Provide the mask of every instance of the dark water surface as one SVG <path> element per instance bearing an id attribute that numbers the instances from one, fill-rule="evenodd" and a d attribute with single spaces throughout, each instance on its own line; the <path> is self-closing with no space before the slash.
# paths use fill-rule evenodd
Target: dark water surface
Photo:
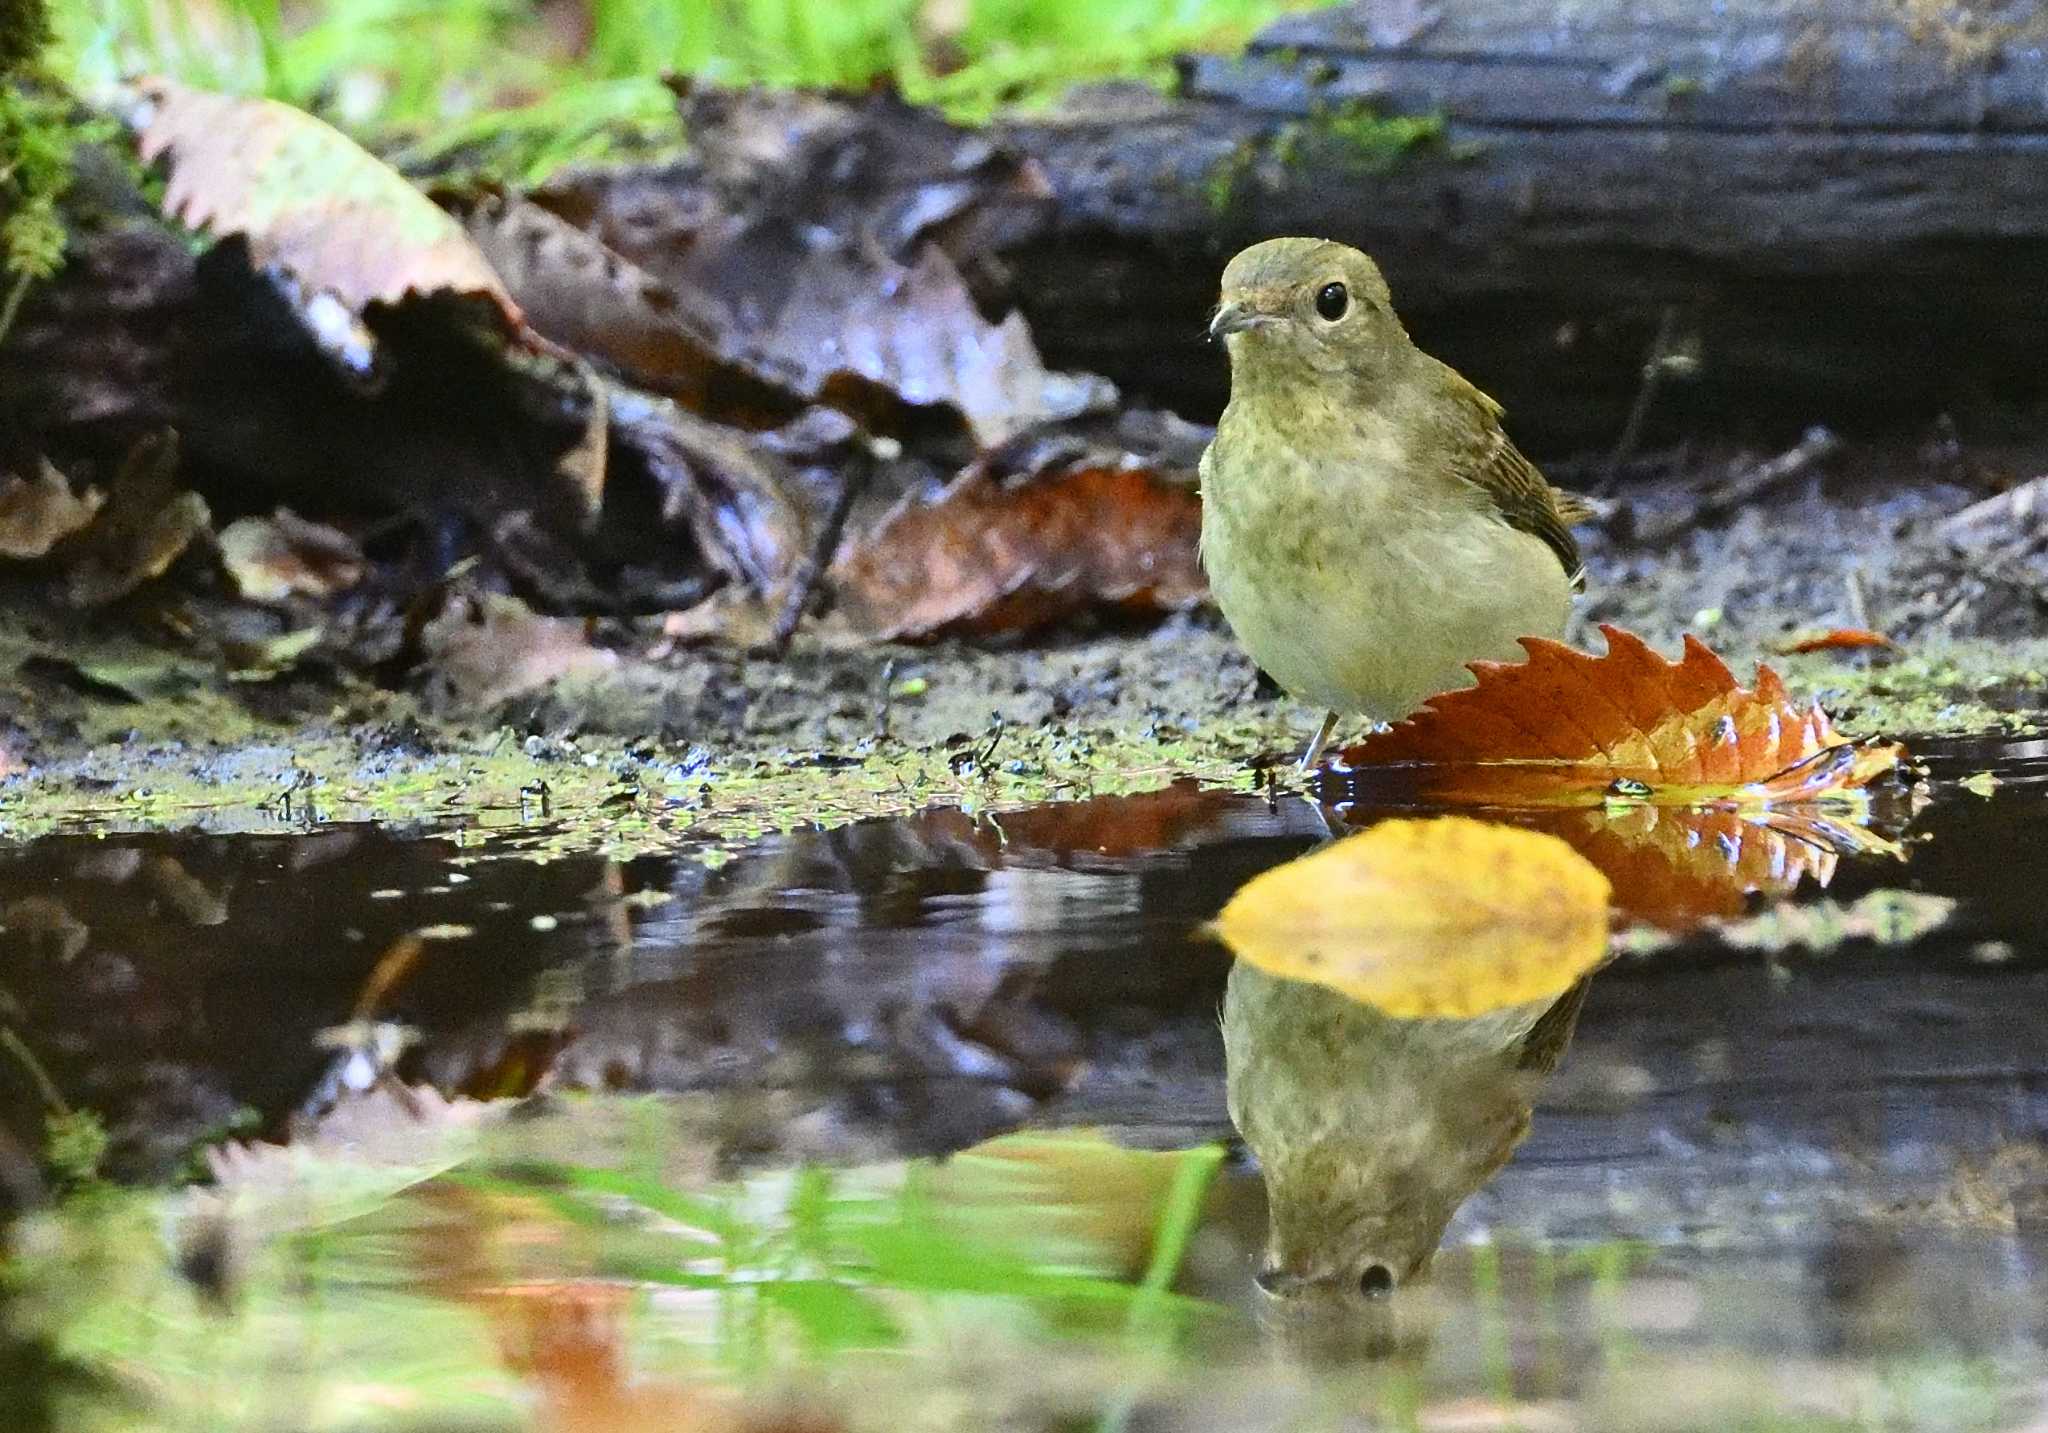
<path id="1" fill-rule="evenodd" d="M 562 1327 L 609 1357 L 651 1388 L 792 1399 L 830 1427 L 2042 1427 L 2048 1390 L 2048 741 L 1916 742 L 1931 786 L 1880 800 L 1863 855 L 1724 824 L 1630 847 L 1566 833 L 1614 878 L 1623 910 L 1674 927 L 1694 915 L 1907 891 L 1959 902 L 1929 934 L 1769 953 L 1695 930 L 1660 950 L 1617 957 L 1545 1028 L 1546 1059 L 1524 1059 L 1531 1021 L 1393 1023 L 1329 993 L 1242 971 L 1197 930 L 1244 880 L 1382 813 L 1344 789 L 1276 800 L 1187 789 L 975 819 L 953 811 L 770 838 L 724 862 L 564 856 L 544 825 L 485 831 L 337 827 L 242 836 L 67 835 L 0 849 L 0 1019 L 23 1050 L 0 1063 L 0 1175 L 18 1204 L 49 1180 L 30 1158 L 52 1100 L 97 1113 L 111 1138 L 106 1170 L 142 1189 L 89 1195 L 151 1230 L 160 1283 L 98 1289 L 79 1249 L 80 1200 L 18 1225 L 11 1387 L 19 1426 L 272 1427 L 718 1426 L 705 1414 L 594 1412 L 563 1391 Z M 142 1192 L 205 1167 L 199 1148 L 226 1133 L 277 1140 L 297 1130 L 324 1198 L 356 1167 L 380 1172 L 345 1211 L 193 1215 L 190 1197 Z M 1267 1190 L 1252 1145 L 1286 1136 L 1314 1147 Z M 525 1096 L 478 1113 L 392 1094 L 427 1087 L 449 1097 Z M 433 1151 L 390 1154 L 390 1129 L 413 1121 Z M 631 1299 L 604 1317 L 563 1311 L 596 1291 Z M 1308 1027 L 1337 1032 L 1329 1059 L 1300 1058 Z M 60 1396 L 64 1358 L 102 1386 Z M 505 1289 L 544 1311 L 508 1324 Z"/>

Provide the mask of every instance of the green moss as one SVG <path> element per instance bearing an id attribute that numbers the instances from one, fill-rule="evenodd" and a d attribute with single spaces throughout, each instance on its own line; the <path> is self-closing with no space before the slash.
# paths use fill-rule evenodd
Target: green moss
<path id="1" fill-rule="evenodd" d="M 1845 729 L 1862 733 L 1941 735 L 2002 733 L 2031 734 L 2048 728 L 2048 712 L 2042 708 L 2043 675 L 2048 672 L 2048 642 L 1970 642 L 1936 644 L 1886 661 L 1859 663 L 1828 652 L 1769 657 L 1795 691 L 1818 699 Z"/>
<path id="2" fill-rule="evenodd" d="M 1358 175 L 1384 175 L 1423 145 L 1454 153 L 1443 141 L 1444 121 L 1440 115 L 1382 116 L 1365 104 L 1356 102 L 1334 109 L 1317 109 L 1308 119 L 1283 124 L 1264 136 L 1244 138 L 1207 171 L 1200 190 L 1212 212 L 1222 217 L 1238 207 L 1250 186 L 1277 172 L 1292 174 L 1312 170 Z"/>
<path id="3" fill-rule="evenodd" d="M 1235 208 L 1247 181 L 1253 174 L 1259 159 L 1259 146 L 1250 139 L 1238 143 L 1211 168 L 1202 184 L 1202 193 L 1212 212 L 1220 217 L 1228 214 Z"/>
<path id="4" fill-rule="evenodd" d="M 50 42 L 52 35 L 46 0 L 9 0 L 8 4 L 0 7 L 0 82 L 24 67 Z"/>
<path id="5" fill-rule="evenodd" d="M 59 206 L 72 182 L 76 150 L 81 144 L 106 137 L 111 127 L 84 114 L 68 96 L 25 77 L 25 68 L 34 51 L 21 49 L 48 31 L 35 17 L 40 7 L 31 4 L 29 20 L 0 21 L 0 313 L 0 342 L 4 340 L 30 284 L 53 276 L 63 264 L 68 232 Z"/>
<path id="6" fill-rule="evenodd" d="M 1420 148 L 1442 142 L 1445 121 L 1440 114 L 1412 115 L 1384 115 L 1365 102 L 1355 102 L 1333 109 L 1312 114 L 1305 127 L 1309 135 L 1324 142 L 1315 146 L 1318 157 L 1329 155 L 1350 172 L 1375 175 L 1388 173 Z"/>

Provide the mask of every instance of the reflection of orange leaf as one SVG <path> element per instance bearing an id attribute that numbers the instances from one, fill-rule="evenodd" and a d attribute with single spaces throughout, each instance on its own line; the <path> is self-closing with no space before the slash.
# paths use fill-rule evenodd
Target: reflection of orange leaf
<path id="1" fill-rule="evenodd" d="M 915 818 L 920 826 L 935 826 L 947 837 L 972 842 L 993 860 L 1045 854 L 1063 860 L 1079 855 L 1118 858 L 1155 854 L 1210 828 L 1225 815 L 1235 797 L 1184 778 L 1156 791 L 1069 801 L 1055 801 L 1001 815 L 999 826 L 977 820 L 954 808 L 941 808 Z"/>
<path id="2" fill-rule="evenodd" d="M 1398 1017 L 1465 1017 L 1560 994 L 1601 961 L 1607 947 L 1609 882 L 1591 863 L 1554 836 L 1456 815 L 1422 820 L 1394 819 L 1261 874 L 1238 890 L 1212 927 L 1239 957 L 1275 975 L 1323 984 Z"/>
<path id="3" fill-rule="evenodd" d="M 1892 640 L 1880 633 L 1860 628 L 1837 628 L 1830 630 L 1794 638 L 1775 645 L 1777 650 L 1784 653 L 1801 654 L 1827 650 L 1849 650 L 1873 648 L 1891 648 L 1897 646 Z"/>
<path id="4" fill-rule="evenodd" d="M 1004 486 L 977 468 L 961 476 L 933 503 L 908 502 L 886 515 L 875 531 L 834 564 L 833 577 L 841 603 L 858 629 L 880 638 L 923 637 L 946 631 L 984 633 L 1033 627 L 1099 604 L 1151 611 L 1178 609 L 1196 602 L 1205 589 L 1195 556 L 1200 504 L 1191 492 L 1142 469 L 1085 468 Z"/>
<path id="5" fill-rule="evenodd" d="M 554 1281 L 477 1289 L 473 1301 L 492 1317 L 505 1367 L 533 1382 L 543 1399 L 536 1425 L 544 1433 L 841 1433 L 845 1425 L 838 1417 L 798 1407 L 758 1408 L 743 1405 L 715 1392 L 667 1379 L 642 1379 L 632 1375 L 623 1324 L 630 1290 L 620 1285 L 583 1281 Z"/>
<path id="6" fill-rule="evenodd" d="M 280 102 L 207 93 L 163 79 L 148 79 L 139 86 L 149 108 L 139 130 L 143 162 L 171 158 L 164 210 L 192 227 L 246 236 L 252 260 L 259 266 L 274 264 L 292 273 L 307 290 L 328 292 L 357 315 L 370 303 L 395 303 L 410 294 L 454 293 L 480 296 L 493 305 L 511 331 L 523 332 L 522 316 L 497 276 L 461 227 L 400 175 L 326 123 Z"/>
<path id="7" fill-rule="evenodd" d="M 1897 764 L 1904 752 L 1895 744 L 1851 742 L 1840 736 L 1820 706 L 1795 704 L 1774 671 L 1760 664 L 1754 689 L 1739 687 L 1723 661 L 1690 635 L 1681 661 L 1670 662 L 1626 630 L 1603 625 L 1609 651 L 1598 657 L 1544 639 L 1522 639 L 1530 655 L 1524 664 L 1474 663 L 1478 685 L 1435 697 L 1418 715 L 1345 751 L 1345 762 L 1355 768 L 1409 764 L 1425 793 L 1437 799 L 1507 803 L 1594 804 L 1613 793 L 1665 805 L 1749 805 L 1808 800 L 1861 786 Z"/>
<path id="8" fill-rule="evenodd" d="M 1599 869 L 1613 885 L 1615 906 L 1622 916 L 1680 930 L 1706 919 L 1741 914 L 1749 892 L 1787 896 L 1809 878 L 1818 888 L 1829 885 L 1842 855 L 1902 854 L 1896 844 L 1851 821 L 1838 821 L 1815 809 L 1751 811 L 1632 805 L 1520 813 L 1517 822 L 1560 836 Z"/>

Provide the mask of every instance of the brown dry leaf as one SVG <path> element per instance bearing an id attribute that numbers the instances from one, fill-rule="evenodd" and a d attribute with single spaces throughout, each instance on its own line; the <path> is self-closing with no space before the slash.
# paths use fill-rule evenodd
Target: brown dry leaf
<path id="1" fill-rule="evenodd" d="M 489 263 L 501 275 L 536 331 L 568 350 L 609 365 L 637 387 L 666 396 L 687 409 L 719 421 L 757 430 L 795 419 L 805 405 L 799 375 L 793 368 L 771 371 L 730 352 L 719 331 L 720 307 L 691 292 L 658 278 L 544 208 L 521 199 L 493 195 L 465 211 L 465 227 Z"/>
<path id="2" fill-rule="evenodd" d="M 1545 639 L 1523 638 L 1530 659 L 1521 664 L 1473 662 L 1478 685 L 1435 697 L 1418 715 L 1343 752 L 1346 764 L 1361 768 L 1407 765 L 1409 775 L 1434 799 L 1496 803 L 1593 805 L 1614 797 L 1666 805 L 1761 805 L 1809 801 L 1861 787 L 1896 766 L 1905 753 L 1898 744 L 1843 739 L 1819 705 L 1795 705 L 1774 670 L 1760 664 L 1754 689 L 1741 688 L 1720 658 L 1690 635 L 1681 661 L 1670 662 L 1623 628 L 1602 625 L 1609 651 L 1598 657 Z"/>
<path id="3" fill-rule="evenodd" d="M 976 467 L 955 480 L 935 503 L 908 500 L 885 516 L 873 531 L 844 550 L 830 573 L 840 604 L 857 630 L 878 638 L 926 637 L 951 632 L 982 634 L 1031 628 L 1101 605 L 1152 612 L 1183 609 L 1199 601 L 1206 588 L 1195 556 L 1201 512 L 1195 494 L 1142 468 L 1085 467 L 1004 486 Z"/>
<path id="4" fill-rule="evenodd" d="M 961 269 L 1054 203 L 1050 182 L 1030 157 L 885 94 L 852 97 L 793 91 L 734 90 L 700 85 L 685 89 L 682 108 L 692 154 L 675 164 L 637 174 L 570 174 L 540 193 L 536 200 L 666 285 L 666 294 L 710 335 L 723 360 L 771 377 L 805 397 L 853 412 L 875 430 L 903 436 L 936 409 L 956 412 L 984 448 L 1038 423 L 1109 407 L 1116 395 L 1106 379 L 1047 372 L 1025 324 L 1014 314 L 992 323 L 975 304 Z"/>
<path id="5" fill-rule="evenodd" d="M 420 631 L 430 673 L 428 704 L 443 712 L 478 712 L 566 677 L 591 675 L 613 669 L 617 663 L 616 654 L 590 645 L 583 621 L 537 615 L 516 598 L 494 594 L 458 595 Z"/>
<path id="6" fill-rule="evenodd" d="M 288 509 L 281 508 L 270 518 L 245 518 L 232 523 L 218 535 L 221 562 L 243 596 L 254 602 L 280 603 L 294 596 L 326 598 L 353 587 L 363 579 L 367 565 L 363 553 L 349 536 L 327 525 L 302 519 Z"/>
<path id="7" fill-rule="evenodd" d="M 996 324 L 983 317 L 957 267 L 938 247 L 929 245 L 905 268 L 835 248 L 814 250 L 786 279 L 785 296 L 764 327 L 750 331 L 750 345 L 768 362 L 796 365 L 810 393 L 886 427 L 900 426 L 873 408 L 874 393 L 846 382 L 849 376 L 881 390 L 913 408 L 949 406 L 961 414 L 982 449 L 989 449 L 1039 423 L 1105 409 L 1115 398 L 1106 379 L 1048 372 L 1021 314 L 1013 312 Z"/>
<path id="8" fill-rule="evenodd" d="M 67 479 L 46 461 L 41 463 L 35 480 L 9 475 L 0 486 L 0 557 L 29 561 L 46 556 L 57 543 L 90 525 L 104 500 L 96 488 L 75 496 Z"/>
<path id="9" fill-rule="evenodd" d="M 1609 882 L 1593 865 L 1557 837 L 1464 817 L 1390 820 L 1259 875 L 1238 890 L 1210 928 L 1241 958 L 1274 975 L 1319 983 L 1399 1018 L 1465 1017 L 1560 994 L 1599 963 L 1607 950 Z"/>
<path id="10" fill-rule="evenodd" d="M 159 854 L 149 859 L 143 868 L 144 875 L 157 895 L 169 909 L 194 926 L 216 926 L 226 923 L 230 914 L 225 892 L 217 893 L 193 875 L 174 856 Z"/>
<path id="11" fill-rule="evenodd" d="M 163 209 L 191 228 L 246 237 L 254 264 L 276 266 L 294 276 L 306 290 L 329 294 L 355 316 L 371 304 L 395 304 L 411 295 L 451 293 L 486 299 L 512 334 L 525 333 L 523 316 L 497 275 L 461 227 L 402 176 L 330 126 L 307 113 L 275 101 L 207 93 L 163 78 L 148 78 L 136 86 L 144 102 L 138 125 L 140 154 L 145 163 L 169 156 L 169 180 Z"/>
<path id="12" fill-rule="evenodd" d="M 124 462 L 107 500 L 90 525 L 57 548 L 52 556 L 66 567 L 68 594 L 74 606 L 101 606 L 128 594 L 150 580 L 162 575 L 209 526 L 210 515 L 203 498 L 176 485 L 178 445 L 174 434 L 167 432 L 140 440 Z"/>
<path id="13" fill-rule="evenodd" d="M 624 1322 L 635 1294 L 631 1287 L 588 1280 L 555 1280 L 503 1286 L 477 1291 L 472 1300 L 491 1317 L 505 1367 L 532 1382 L 542 1397 L 534 1426 L 544 1433 L 842 1433 L 846 1425 L 838 1415 L 800 1407 L 753 1407 L 715 1389 L 696 1387 L 673 1378 L 638 1378 L 631 1370 Z"/>

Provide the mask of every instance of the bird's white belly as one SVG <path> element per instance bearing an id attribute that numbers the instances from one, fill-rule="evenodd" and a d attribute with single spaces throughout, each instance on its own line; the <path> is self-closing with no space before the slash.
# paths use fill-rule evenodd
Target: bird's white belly
<path id="1" fill-rule="evenodd" d="M 1517 639 L 1526 636 L 1559 637 L 1570 613 L 1571 585 L 1555 553 L 1539 539 L 1482 512 L 1465 509 L 1388 524 L 1361 524 L 1356 510 L 1333 518 L 1329 542 L 1316 545 L 1325 559 L 1288 572 L 1248 571 L 1242 562 L 1209 563 L 1213 591 L 1234 632 L 1254 660 L 1297 699 L 1333 711 L 1389 722 L 1408 715 L 1434 694 L 1472 684 L 1466 663 L 1482 659 L 1516 661 L 1526 656 Z M 1225 532 L 1205 533 L 1205 547 L 1230 542 Z"/>

